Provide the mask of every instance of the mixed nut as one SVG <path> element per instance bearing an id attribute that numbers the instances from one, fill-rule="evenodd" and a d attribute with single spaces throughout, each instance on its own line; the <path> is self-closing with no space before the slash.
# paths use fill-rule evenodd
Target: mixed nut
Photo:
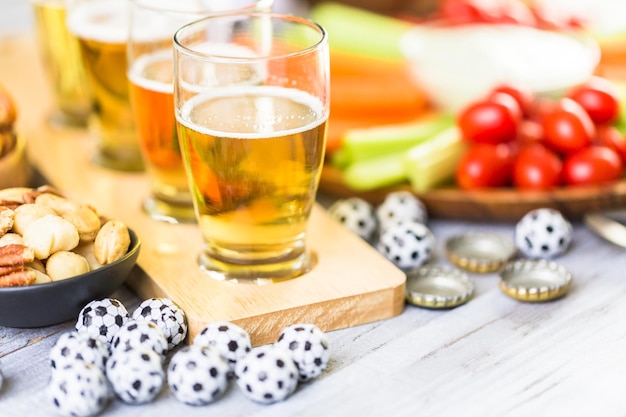
<path id="1" fill-rule="evenodd" d="M 130 246 L 130 236 L 127 226 L 121 221 L 101 217 L 93 207 L 66 198 L 51 186 L 44 186 L 34 189 L 17 187 L 0 190 L 0 287 L 10 287 L 52 282 L 76 276 L 88 272 L 115 261 L 127 253 Z"/>

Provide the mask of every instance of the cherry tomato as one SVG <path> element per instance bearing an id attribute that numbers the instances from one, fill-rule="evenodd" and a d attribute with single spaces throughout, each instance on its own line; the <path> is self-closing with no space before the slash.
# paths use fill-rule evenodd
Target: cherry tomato
<path id="1" fill-rule="evenodd" d="M 563 164 L 563 178 L 566 184 L 571 185 L 594 185 L 613 181 L 617 179 L 622 175 L 623 169 L 623 164 L 618 154 L 610 148 L 602 146 L 591 146 L 582 149 L 567 156 Z"/>
<path id="2" fill-rule="evenodd" d="M 567 92 L 566 96 L 572 99 L 581 105 L 589 115 L 594 123 L 598 124 L 609 123 L 617 119 L 619 115 L 619 97 L 616 88 L 611 82 L 604 78 L 593 76 L 586 83 L 576 86 Z"/>
<path id="3" fill-rule="evenodd" d="M 595 126 L 589 116 L 581 106 L 574 100 L 567 98 L 562 98 L 544 110 L 541 116 L 545 144 L 557 152 L 567 154 L 581 149 L 590 145 L 595 134 Z"/>
<path id="4" fill-rule="evenodd" d="M 440 4 L 439 11 L 442 18 L 450 24 L 485 23 L 498 23 L 519 24 L 529 26 L 536 26 L 536 21 L 535 16 L 527 5 L 518 0 L 497 1 L 487 2 L 479 0 L 443 0 Z"/>
<path id="5" fill-rule="evenodd" d="M 514 161 L 512 178 L 514 187 L 523 189 L 546 190 L 560 185 L 560 178 L 562 167 L 562 162 L 559 156 L 538 142 L 520 149 Z"/>
<path id="6" fill-rule="evenodd" d="M 626 163 L 626 139 L 622 133 L 613 125 L 601 125 L 596 127 L 596 135 L 594 143 L 598 145 L 605 146 L 614 150 L 621 158 L 624 163 Z"/>
<path id="7" fill-rule="evenodd" d="M 523 2 L 518 0 L 510 0 L 503 2 L 499 2 L 500 6 L 500 12 L 501 16 L 497 23 L 510 23 L 533 27 L 537 25 L 537 20 L 534 14 L 531 10 L 530 7 Z"/>
<path id="8" fill-rule="evenodd" d="M 541 142 L 543 138 L 543 130 L 542 125 L 538 122 L 529 119 L 521 120 L 518 130 L 518 137 L 517 142 L 521 145 L 532 144 Z"/>
<path id="9" fill-rule="evenodd" d="M 511 96 L 500 93 L 499 95 L 495 95 L 488 100 L 482 100 L 472 103 L 460 112 L 457 121 L 464 138 L 473 143 L 479 143 L 498 144 L 513 141 L 517 135 L 517 128 L 520 112 L 519 105 L 515 111 L 516 102 Z"/>
<path id="10" fill-rule="evenodd" d="M 442 20 L 449 24 L 462 24 L 479 22 L 482 20 L 478 9 L 470 0 L 442 0 L 439 5 L 439 13 Z"/>
<path id="11" fill-rule="evenodd" d="M 517 102 L 524 116 L 529 116 L 531 112 L 532 105 L 534 101 L 534 93 L 530 90 L 519 87 L 515 87 L 510 85 L 503 85 L 505 84 L 496 86 L 492 89 L 488 97 L 490 97 L 497 93 L 504 93 L 509 95 L 513 97 Z"/>
<path id="12" fill-rule="evenodd" d="M 508 185 L 510 181 L 513 160 L 513 156 L 510 147 L 505 144 L 481 144 L 472 145 L 462 157 L 457 166 L 456 175 L 457 185 L 463 189 L 472 189 L 488 187 L 498 187 Z"/>

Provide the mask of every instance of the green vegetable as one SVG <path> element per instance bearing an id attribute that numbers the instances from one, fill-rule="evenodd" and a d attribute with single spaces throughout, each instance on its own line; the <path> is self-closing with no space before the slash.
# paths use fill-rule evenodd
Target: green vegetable
<path id="1" fill-rule="evenodd" d="M 405 155 L 405 151 L 401 151 L 376 158 L 362 161 L 349 165 L 343 172 L 343 181 L 351 188 L 358 191 L 365 191 L 392 185 L 405 181 L 407 178 L 403 160 Z"/>
<path id="2" fill-rule="evenodd" d="M 341 50 L 353 53 L 393 60 L 403 60 L 399 45 L 401 36 L 409 29 L 413 27 L 410 23 L 394 18 L 381 15 L 359 8 L 332 2 L 324 2 L 316 5 L 311 9 L 310 18 L 325 28 L 329 37 L 329 44 L 332 49 Z"/>
<path id="3" fill-rule="evenodd" d="M 460 130 L 455 126 L 444 131 L 427 141 L 411 149 L 405 154 L 404 165 L 405 171 L 413 189 L 418 193 L 427 191 L 453 178 L 458 164 L 467 147 L 466 143 L 463 139 Z"/>
<path id="4" fill-rule="evenodd" d="M 413 122 L 348 130 L 344 136 L 342 145 L 338 152 L 331 160 L 334 166 L 341 168 L 351 164 L 407 150 L 416 145 L 427 140 L 438 133 L 447 129 L 455 124 L 453 115 L 446 113 L 436 113 Z"/>
<path id="5" fill-rule="evenodd" d="M 466 144 L 462 139 L 460 131 L 457 126 L 451 126 L 407 150 L 392 153 L 364 160 L 348 165 L 343 172 L 343 181 L 351 188 L 357 191 L 366 191 L 397 184 L 408 180 L 416 192 L 423 192 L 433 188 L 443 182 L 453 178 L 458 162 L 466 149 Z"/>

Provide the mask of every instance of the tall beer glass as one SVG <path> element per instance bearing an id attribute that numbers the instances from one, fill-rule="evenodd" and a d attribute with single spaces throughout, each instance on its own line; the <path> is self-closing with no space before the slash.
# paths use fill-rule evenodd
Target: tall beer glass
<path id="1" fill-rule="evenodd" d="M 78 41 L 67 29 L 66 20 L 66 0 L 31 0 L 39 49 L 44 68 L 49 78 L 49 82 L 54 94 L 55 107 L 48 120 L 51 124 L 57 126 L 63 126 L 86 127 L 90 109 L 88 89 L 86 78 L 81 62 Z"/>
<path id="2" fill-rule="evenodd" d="M 315 199 L 323 163 L 329 104 L 329 62 L 327 36 L 323 28 L 301 17 L 264 13 L 243 13 L 203 19 L 182 27 L 174 37 L 175 77 L 174 96 L 179 139 L 204 245 L 198 262 L 212 278 L 242 282 L 267 283 L 301 276 L 312 268 L 312 255 L 306 243 L 307 224 Z"/>
<path id="3" fill-rule="evenodd" d="M 131 171 L 143 171 L 143 163 L 138 139 L 130 106 L 128 87 L 126 49 L 128 34 L 129 0 L 68 0 L 68 11 L 67 20 L 69 29 L 79 40 L 82 59 L 91 91 L 92 109 L 89 125 L 97 139 L 98 148 L 93 160 L 97 165 L 116 170 Z"/>
<path id="4" fill-rule="evenodd" d="M 265 6 L 264 2 L 255 0 L 207 0 L 200 2 L 196 0 L 131 0 L 130 29 L 128 43 L 128 78 L 130 82 L 130 97 L 144 161 L 152 192 L 143 202 L 143 210 L 153 218 L 173 223 L 195 221 L 193 206 L 179 148 L 175 121 L 173 91 L 173 54 L 172 39 L 176 30 L 186 24 L 203 17 L 237 11 L 254 11 Z"/>

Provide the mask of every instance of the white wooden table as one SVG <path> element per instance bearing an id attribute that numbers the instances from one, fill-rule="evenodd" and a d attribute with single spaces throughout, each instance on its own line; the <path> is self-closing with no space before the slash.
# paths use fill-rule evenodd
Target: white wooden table
<path id="1" fill-rule="evenodd" d="M 140 416 L 165 417 L 182 415 L 263 416 L 342 416 L 346 415 L 441 416 L 623 416 L 626 412 L 626 257 L 623 249 L 604 242 L 579 224 L 575 224 L 574 243 L 567 255 L 557 260 L 574 273 L 573 287 L 565 299 L 539 304 L 526 304 L 507 298 L 497 287 L 497 275 L 470 275 L 476 286 L 476 294 L 467 304 L 448 311 L 436 311 L 407 306 L 401 315 L 387 320 L 328 333 L 332 352 L 329 368 L 319 379 L 300 386 L 294 395 L 285 402 L 267 406 L 250 402 L 234 384 L 224 398 L 210 406 L 197 408 L 179 404 L 166 388 L 150 405 L 129 406 L 116 401 L 105 410 L 104 416 Z M 20 329 L 0 328 L 0 361 L 6 381 L 0 393 L 0 414 L 4 417 L 51 415 L 43 394 L 49 374 L 48 352 L 60 334 L 74 324 L 68 324 L 38 329 Z M 445 263 L 441 246 L 446 237 L 464 230 L 489 230 L 513 236 L 513 226 L 434 221 L 429 224 L 438 239 L 438 263 Z M 141 301 L 126 289 L 114 294 L 131 307 Z"/>
<path id="2" fill-rule="evenodd" d="M 167 388 L 149 405 L 130 406 L 115 400 L 101 415 L 115 417 L 158 417 L 219 415 L 224 416 L 462 416 L 466 417 L 513 416 L 626 416 L 626 251 L 603 241 L 580 224 L 575 224 L 574 241 L 570 251 L 557 261 L 573 272 L 574 282 L 570 293 L 564 299 L 540 304 L 526 304 L 508 298 L 497 288 L 498 275 L 470 275 L 476 286 L 475 296 L 465 305 L 446 311 L 427 310 L 408 305 L 402 314 L 391 319 L 330 332 L 331 360 L 327 371 L 317 380 L 303 385 L 285 402 L 265 406 L 248 401 L 234 384 L 219 402 L 205 407 L 190 407 L 177 402 Z M 48 361 L 49 350 L 61 333 L 70 329 L 74 323 L 69 323 L 40 329 L 16 329 L 0 327 L 0 367 L 4 374 L 4 384 L 0 392 L 0 417 L 18 417 L 54 415 L 46 403 L 44 392 L 50 372 Z M 443 243 L 447 237 L 462 231 L 494 231 L 513 237 L 513 224 L 475 224 L 462 222 L 434 221 L 429 224 L 438 241 L 436 263 L 444 264 Z M 29 28 L 27 2 L 20 0 L 0 0 L 0 34 Z M 112 295 L 132 308 L 142 301 L 126 287 Z"/>

